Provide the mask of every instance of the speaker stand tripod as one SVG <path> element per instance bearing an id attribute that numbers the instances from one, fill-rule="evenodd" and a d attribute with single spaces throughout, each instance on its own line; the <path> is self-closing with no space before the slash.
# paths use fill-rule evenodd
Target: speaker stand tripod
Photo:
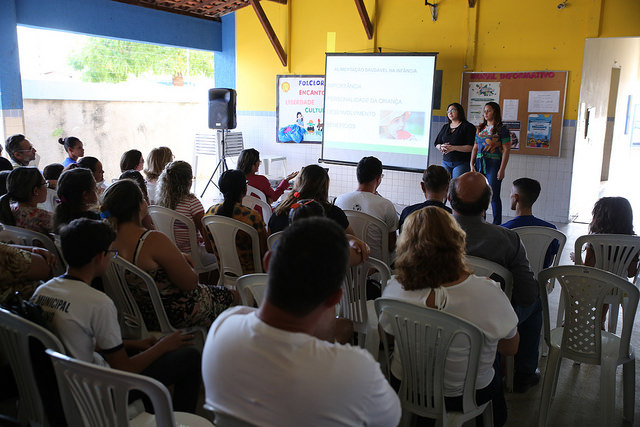
<path id="1" fill-rule="evenodd" d="M 226 156 L 225 137 L 227 130 L 222 130 L 221 149 L 221 155 L 217 165 L 210 177 L 200 197 L 201 198 L 203 197 L 209 185 L 213 184 L 219 191 L 220 189 L 214 180 L 214 177 L 219 168 L 221 174 L 228 170 L 228 168 L 226 160 Z"/>

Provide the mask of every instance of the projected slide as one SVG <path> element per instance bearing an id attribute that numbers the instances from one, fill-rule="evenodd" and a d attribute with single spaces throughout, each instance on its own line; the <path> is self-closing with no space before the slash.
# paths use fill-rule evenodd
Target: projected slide
<path id="1" fill-rule="evenodd" d="M 397 169 L 422 170 L 426 168 L 429 145 L 435 63 L 435 54 L 326 54 L 323 149 L 322 158 L 326 161 L 357 163 L 363 156 L 372 155 L 378 157 L 386 167 Z"/>

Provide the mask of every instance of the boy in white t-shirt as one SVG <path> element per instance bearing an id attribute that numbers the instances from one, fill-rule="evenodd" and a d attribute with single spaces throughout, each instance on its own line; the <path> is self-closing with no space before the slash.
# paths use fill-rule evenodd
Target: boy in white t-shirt
<path id="1" fill-rule="evenodd" d="M 391 252 L 395 249 L 396 237 L 396 232 L 399 222 L 398 215 L 392 202 L 377 193 L 377 189 L 381 183 L 383 175 L 382 170 L 382 164 L 380 160 L 372 156 L 361 158 L 356 171 L 359 185 L 356 191 L 340 195 L 335 199 L 335 205 L 344 210 L 350 210 L 363 212 L 380 220 L 386 224 L 388 229 L 389 251 Z M 375 258 L 382 259 L 380 251 L 383 236 L 380 236 L 378 231 L 371 228 L 369 234 L 365 240 L 371 247 L 371 256 Z"/>
<path id="2" fill-rule="evenodd" d="M 174 385 L 173 407 L 175 411 L 195 412 L 200 384 L 200 354 L 195 348 L 188 346 L 194 336 L 184 335 L 178 331 L 157 341 L 152 338 L 137 341 L 123 340 L 117 318 L 117 310 L 112 300 L 105 294 L 89 286 L 94 278 L 104 274 L 111 259 L 117 256 L 117 250 L 109 249 L 115 237 L 115 231 L 104 222 L 82 218 L 73 221 L 61 229 L 60 235 L 63 255 L 68 264 L 67 273 L 40 286 L 35 292 L 32 301 L 42 307 L 51 329 L 61 340 L 69 355 L 78 359 L 155 378 L 167 386 Z M 131 357 L 126 350 L 139 352 Z"/>

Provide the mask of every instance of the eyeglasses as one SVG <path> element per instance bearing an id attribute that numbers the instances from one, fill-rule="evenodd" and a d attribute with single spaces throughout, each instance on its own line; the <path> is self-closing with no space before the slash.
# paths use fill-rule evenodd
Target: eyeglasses
<path id="1" fill-rule="evenodd" d="M 112 258 L 114 259 L 118 257 L 119 251 L 116 249 L 109 249 L 104 251 L 106 253 L 104 254 L 109 254 L 113 253 L 113 254 Z"/>
<path id="2" fill-rule="evenodd" d="M 30 152 L 35 151 L 35 147 L 31 146 L 29 149 L 21 150 L 15 150 L 15 152 Z"/>

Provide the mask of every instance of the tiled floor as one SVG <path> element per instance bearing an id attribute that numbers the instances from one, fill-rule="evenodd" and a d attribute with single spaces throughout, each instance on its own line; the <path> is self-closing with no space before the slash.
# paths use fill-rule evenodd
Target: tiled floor
<path id="1" fill-rule="evenodd" d="M 578 426 L 582 427 L 603 425 L 600 421 L 601 406 L 599 396 L 600 367 L 586 364 L 574 365 L 572 361 L 563 361 L 561 366 L 556 395 L 549 413 L 549 426 Z M 540 384 L 523 394 L 506 394 L 509 413 L 507 426 L 533 426 L 537 424 L 542 385 Z M 605 424 L 609 426 L 623 426 L 640 425 L 640 364 L 636 354 L 635 423 L 623 422 L 622 413 L 622 368 L 618 367 L 616 386 L 616 410 L 614 419 Z M 587 224 L 571 223 L 569 224 L 557 224 L 559 229 L 567 235 L 567 243 L 561 256 L 560 265 L 568 265 L 572 264 L 568 254 L 573 251 L 573 246 L 577 237 L 587 233 Z M 636 314 L 632 340 L 632 344 L 635 348 L 640 350 L 640 320 Z M 556 287 L 549 298 L 551 315 L 553 320 L 557 309 L 560 290 Z M 541 357 L 539 366 L 543 376 L 545 371 L 546 357 Z"/>

